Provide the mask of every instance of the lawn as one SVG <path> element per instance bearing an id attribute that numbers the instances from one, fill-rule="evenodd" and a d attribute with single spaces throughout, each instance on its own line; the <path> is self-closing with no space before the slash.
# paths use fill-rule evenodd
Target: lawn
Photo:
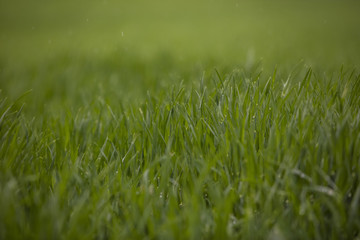
<path id="1" fill-rule="evenodd" d="M 50 1 L 0 0 L 0 239 L 360 239 L 360 31 L 360 3 L 353 1 L 223 1 L 163 1 Z"/>

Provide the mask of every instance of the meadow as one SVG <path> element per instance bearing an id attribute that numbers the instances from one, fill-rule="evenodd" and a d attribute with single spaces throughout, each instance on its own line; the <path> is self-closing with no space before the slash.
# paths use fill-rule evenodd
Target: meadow
<path id="1" fill-rule="evenodd" d="M 88 1 L 0 0 L 0 239 L 360 239 L 360 31 L 360 4 L 355 1 L 223 1 L 109 1 L 96 0 Z"/>

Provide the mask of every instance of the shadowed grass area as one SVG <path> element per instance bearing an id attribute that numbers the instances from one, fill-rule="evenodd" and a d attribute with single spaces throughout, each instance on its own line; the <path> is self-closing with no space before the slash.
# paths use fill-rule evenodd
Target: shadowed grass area
<path id="1" fill-rule="evenodd" d="M 56 2 L 42 1 L 26 2 L 18 0 L 10 2 L 0 0 L 0 239 L 295 239 L 358 239 L 360 235 L 360 178 L 360 89 L 359 60 L 358 3 L 349 1 L 256 2 L 234 1 L 165 2 L 159 1 L 130 3 L 110 1 L 71 1 Z"/>

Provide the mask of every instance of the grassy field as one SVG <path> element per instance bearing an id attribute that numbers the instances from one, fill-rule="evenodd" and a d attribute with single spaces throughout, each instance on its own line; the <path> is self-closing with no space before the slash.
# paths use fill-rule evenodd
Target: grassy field
<path id="1" fill-rule="evenodd" d="M 50 1 L 0 0 L 0 239 L 360 239 L 360 36 L 360 3 L 353 1 L 208 1 L 101 1 Z"/>

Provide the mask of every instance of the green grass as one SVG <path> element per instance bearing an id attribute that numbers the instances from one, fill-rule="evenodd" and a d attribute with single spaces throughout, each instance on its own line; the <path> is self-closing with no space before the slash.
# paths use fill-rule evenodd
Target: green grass
<path id="1" fill-rule="evenodd" d="M 30 5 L 18 0 L 0 5 L 0 139 L 0 239 L 360 239 L 360 107 L 359 36 L 357 30 L 360 19 L 356 16 L 359 4 L 351 2 L 324 1 L 295 3 L 276 1 L 273 5 L 265 2 L 187 3 L 178 3 L 174 6 L 163 1 L 137 4 L 100 1 L 51 3 L 39 0 Z M 87 24 L 87 18 L 96 22 L 91 28 Z M 66 34 L 73 34 L 70 42 Z"/>
<path id="2" fill-rule="evenodd" d="M 360 146 L 360 87 L 359 72 L 341 69 L 329 77 L 300 66 L 290 74 L 274 72 L 272 76 L 265 76 L 256 70 L 249 72 L 235 70 L 225 74 L 214 72 L 192 85 L 178 85 L 144 96 L 140 103 L 124 103 L 113 95 L 111 89 L 121 89 L 120 85 L 101 85 L 110 92 L 98 98 L 88 97 L 98 90 L 88 87 L 78 92 L 71 91 L 80 88 L 71 81 L 73 74 L 57 88 L 56 94 L 46 94 L 54 89 L 54 85 L 42 85 L 43 96 L 36 95 L 45 106 L 33 103 L 38 110 L 27 111 L 27 102 L 36 97 L 31 92 L 11 103 L 2 96 L 1 107 L 1 174 L 0 225 L 2 238 L 158 238 L 267 238 L 358 238 L 360 223 L 359 204 L 360 198 L 359 172 Z M 80 72 L 86 72 L 83 65 Z M 101 71 L 101 65 L 95 72 Z"/>

